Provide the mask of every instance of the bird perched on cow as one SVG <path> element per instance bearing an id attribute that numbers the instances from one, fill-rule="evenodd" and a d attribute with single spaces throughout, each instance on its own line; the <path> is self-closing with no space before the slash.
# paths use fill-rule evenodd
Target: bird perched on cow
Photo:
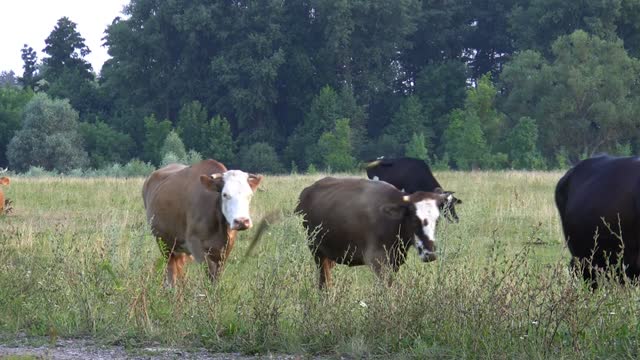
<path id="1" fill-rule="evenodd" d="M 402 192 L 388 183 L 363 179 L 326 177 L 316 182 L 302 191 L 295 211 L 303 216 L 303 223 L 309 236 L 309 247 L 320 271 L 319 284 L 320 289 L 331 284 L 331 270 L 337 263 L 352 266 L 369 265 L 379 277 L 383 277 L 383 269 L 386 267 L 395 272 L 404 263 L 409 247 L 415 246 L 423 262 L 436 261 L 435 242 L 436 225 L 439 215 L 439 206 L 450 200 L 452 195 L 448 194 L 418 191 L 410 195 Z"/>
<path id="2" fill-rule="evenodd" d="M 637 278 L 640 273 L 640 157 L 615 157 L 603 155 L 581 161 L 569 170 L 558 182 L 555 191 L 555 201 L 558 209 L 567 246 L 573 257 L 572 266 L 578 265 L 584 279 L 596 286 L 597 268 L 602 269 L 621 263 L 622 269 L 617 269 L 620 276 L 622 270 L 631 278 Z"/>
<path id="3" fill-rule="evenodd" d="M 440 183 L 436 180 L 427 164 L 423 160 L 409 157 L 395 158 L 386 158 L 382 157 L 366 164 L 367 178 L 374 180 L 379 180 L 384 181 L 409 194 L 419 191 L 441 193 L 449 195 L 454 195 L 453 191 L 444 191 Z M 459 218 L 456 212 L 455 205 L 463 202 L 454 196 L 451 196 L 449 201 L 442 204 L 440 209 L 448 220 L 458 222 Z"/>
<path id="4" fill-rule="evenodd" d="M 262 176 L 251 174 L 238 170 L 228 170 L 222 163 L 209 159 L 193 165 L 171 164 L 153 172 L 144 183 L 142 193 L 148 221 L 164 255 L 168 258 L 165 284 L 173 287 L 178 276 L 182 276 L 184 264 L 192 257 L 199 262 L 206 261 L 210 278 L 215 283 L 234 245 L 237 232 L 251 228 L 253 224 L 250 215 L 250 203 L 253 195 L 262 180 Z"/>

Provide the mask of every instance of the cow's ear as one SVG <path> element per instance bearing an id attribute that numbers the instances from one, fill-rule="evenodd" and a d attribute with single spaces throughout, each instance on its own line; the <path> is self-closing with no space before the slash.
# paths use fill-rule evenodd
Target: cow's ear
<path id="1" fill-rule="evenodd" d="M 200 182 L 207 190 L 215 192 L 221 192 L 224 186 L 224 181 L 221 174 L 215 174 L 211 175 L 200 175 Z"/>
<path id="2" fill-rule="evenodd" d="M 7 177 L 1 177 L 0 180 L 0 185 L 9 185 L 10 183 L 10 179 Z"/>
<path id="3" fill-rule="evenodd" d="M 248 178 L 248 182 L 253 192 L 254 191 L 255 192 L 261 181 L 262 181 L 263 177 L 262 175 L 249 174 Z"/>
<path id="4" fill-rule="evenodd" d="M 381 207 L 381 211 L 388 217 L 395 220 L 399 220 L 403 218 L 406 214 L 407 210 L 407 204 L 386 204 Z"/>
<path id="5" fill-rule="evenodd" d="M 449 202 L 452 204 L 462 204 L 462 200 L 459 199 L 452 195 L 456 192 L 450 191 L 444 191 L 444 193 L 443 194 L 452 196 L 449 199 L 447 195 L 447 202 Z"/>
<path id="6" fill-rule="evenodd" d="M 452 194 L 451 192 L 445 192 L 441 193 L 438 193 L 437 196 L 436 201 L 438 205 L 446 204 L 447 206 L 455 203 L 455 199 L 456 199 Z"/>

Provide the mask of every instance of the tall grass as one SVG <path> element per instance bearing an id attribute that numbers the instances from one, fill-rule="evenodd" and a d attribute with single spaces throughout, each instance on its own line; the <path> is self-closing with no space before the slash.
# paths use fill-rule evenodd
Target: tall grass
<path id="1" fill-rule="evenodd" d="M 254 222 L 273 210 L 281 210 L 285 217 L 265 234 L 252 257 L 243 257 L 253 230 L 241 233 L 218 285 L 211 286 L 203 264 L 187 265 L 186 277 L 174 290 L 162 287 L 164 263 L 146 224 L 140 193 L 143 179 L 14 178 L 6 196 L 14 200 L 14 213 L 0 218 L 0 336 L 7 340 L 22 332 L 30 336 L 91 337 L 106 344 L 125 344 L 134 348 L 153 342 L 182 347 L 202 346 L 217 352 L 318 354 L 392 357 L 485 358 L 635 358 L 639 356 L 638 288 L 607 284 L 594 293 L 567 273 L 569 254 L 565 248 L 552 195 L 559 173 L 505 172 L 441 173 L 435 174 L 447 190 L 453 190 L 465 203 L 459 206 L 460 224 L 441 222 L 437 231 L 439 260 L 424 265 L 412 250 L 407 263 L 400 268 L 391 287 L 383 286 L 367 267 L 335 266 L 333 289 L 317 291 L 317 274 L 299 218 L 291 213 L 300 190 L 322 176 L 268 176 L 253 201 Z"/>

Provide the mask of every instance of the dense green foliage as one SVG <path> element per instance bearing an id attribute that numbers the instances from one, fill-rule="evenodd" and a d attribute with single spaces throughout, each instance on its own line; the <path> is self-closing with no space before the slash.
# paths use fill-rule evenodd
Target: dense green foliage
<path id="1" fill-rule="evenodd" d="M 112 58 L 105 63 L 98 77 L 84 57 L 91 52 L 72 19 L 62 17 L 45 40 L 44 58 L 39 61 L 34 50 L 26 44 L 22 50 L 25 71 L 18 79 L 4 72 L 2 87 L 22 87 L 29 98 L 28 91 L 45 92 L 53 99 L 66 99 L 78 113 L 91 167 L 102 167 L 139 158 L 157 165 L 163 163 L 162 143 L 171 130 L 175 130 L 188 150 L 240 167 L 250 155 L 241 153 L 257 143 L 270 145 L 282 170 L 328 167 L 326 148 L 318 142 L 341 119 L 349 119 L 350 152 L 339 155 L 350 165 L 379 156 L 401 156 L 425 142 L 427 160 L 449 168 L 545 168 L 562 166 L 598 152 L 636 153 L 640 150 L 639 107 L 640 6 L 636 0 L 588 0 L 577 3 L 554 0 L 444 1 L 425 0 L 287 1 L 131 0 L 123 15 L 106 28 L 105 43 Z M 23 103 L 11 96 L 0 96 L 0 109 L 12 109 L 12 121 L 0 117 L 0 143 L 0 166 L 7 166 L 6 149 L 14 134 Z M 103 140 L 95 136 L 104 131 Z"/>
<path id="2" fill-rule="evenodd" d="M 78 127 L 78 114 L 70 105 L 67 100 L 52 100 L 45 94 L 36 94 L 26 105 L 24 113 L 24 121 L 21 129 L 17 131 L 7 147 L 7 156 L 10 166 L 20 171 L 26 170 L 31 166 L 39 166 L 47 170 L 54 170 L 66 171 L 87 165 L 88 157 L 84 149 Z"/>

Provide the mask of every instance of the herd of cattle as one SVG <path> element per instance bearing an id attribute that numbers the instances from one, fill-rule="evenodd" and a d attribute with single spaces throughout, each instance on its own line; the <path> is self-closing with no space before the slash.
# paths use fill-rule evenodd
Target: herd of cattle
<path id="1" fill-rule="evenodd" d="M 368 265 L 381 279 L 386 275 L 384 268 L 396 272 L 405 261 L 409 247 L 415 247 L 422 262 L 436 261 L 436 226 L 441 214 L 452 222 L 459 221 L 455 205 L 463 203 L 449 191 L 444 191 L 424 161 L 410 158 L 380 159 L 367 163 L 367 179 L 325 177 L 305 188 L 300 194 L 295 212 L 301 215 L 309 238 L 309 247 L 319 271 L 319 288 L 331 285 L 331 270 L 337 263 L 351 266 Z M 205 160 L 191 166 L 171 164 L 153 172 L 143 183 L 142 195 L 148 221 L 163 255 L 168 259 L 165 284 L 172 287 L 183 274 L 183 267 L 189 260 L 206 261 L 210 278 L 215 282 L 233 248 L 237 232 L 251 228 L 250 202 L 263 177 L 238 170 L 229 170 L 216 160 Z M 614 272 L 636 280 L 640 275 L 640 158 L 602 155 L 579 162 L 560 179 L 555 189 L 555 199 L 567 245 L 572 255 L 571 266 L 595 287 L 598 274 L 616 264 Z M 5 198 L 2 188 L 11 182 L 4 175 L 0 180 L 0 215 L 9 212 L 11 201 Z M 265 225 L 264 218 L 251 249 Z"/>
<path id="2" fill-rule="evenodd" d="M 331 270 L 336 263 L 351 266 L 368 265 L 380 278 L 384 278 L 385 268 L 396 272 L 405 261 L 409 247 L 415 247 L 422 262 L 436 261 L 436 225 L 441 214 L 452 222 L 459 221 L 454 205 L 463 203 L 449 191 L 444 191 L 424 161 L 410 158 L 388 159 L 381 158 L 367 164 L 368 179 L 325 177 L 305 188 L 300 194 L 295 212 L 301 215 L 309 238 L 309 247 L 319 271 L 319 288 L 331 285 Z M 253 224 L 249 212 L 251 199 L 263 177 L 238 170 L 227 170 L 224 165 L 214 160 L 205 160 L 192 166 L 172 164 L 153 172 L 143 184 L 143 197 L 147 218 L 163 253 L 168 259 L 165 283 L 171 287 L 182 274 L 185 263 L 192 258 L 199 262 L 206 261 L 212 282 L 218 277 L 234 245 L 237 232 L 251 228 Z M 580 162 L 566 173 L 556 187 L 555 198 L 574 268 L 581 271 L 586 280 L 595 280 L 597 271 L 621 260 L 623 271 L 633 279 L 640 274 L 640 160 L 633 157 L 620 158 L 604 155 Z"/>

